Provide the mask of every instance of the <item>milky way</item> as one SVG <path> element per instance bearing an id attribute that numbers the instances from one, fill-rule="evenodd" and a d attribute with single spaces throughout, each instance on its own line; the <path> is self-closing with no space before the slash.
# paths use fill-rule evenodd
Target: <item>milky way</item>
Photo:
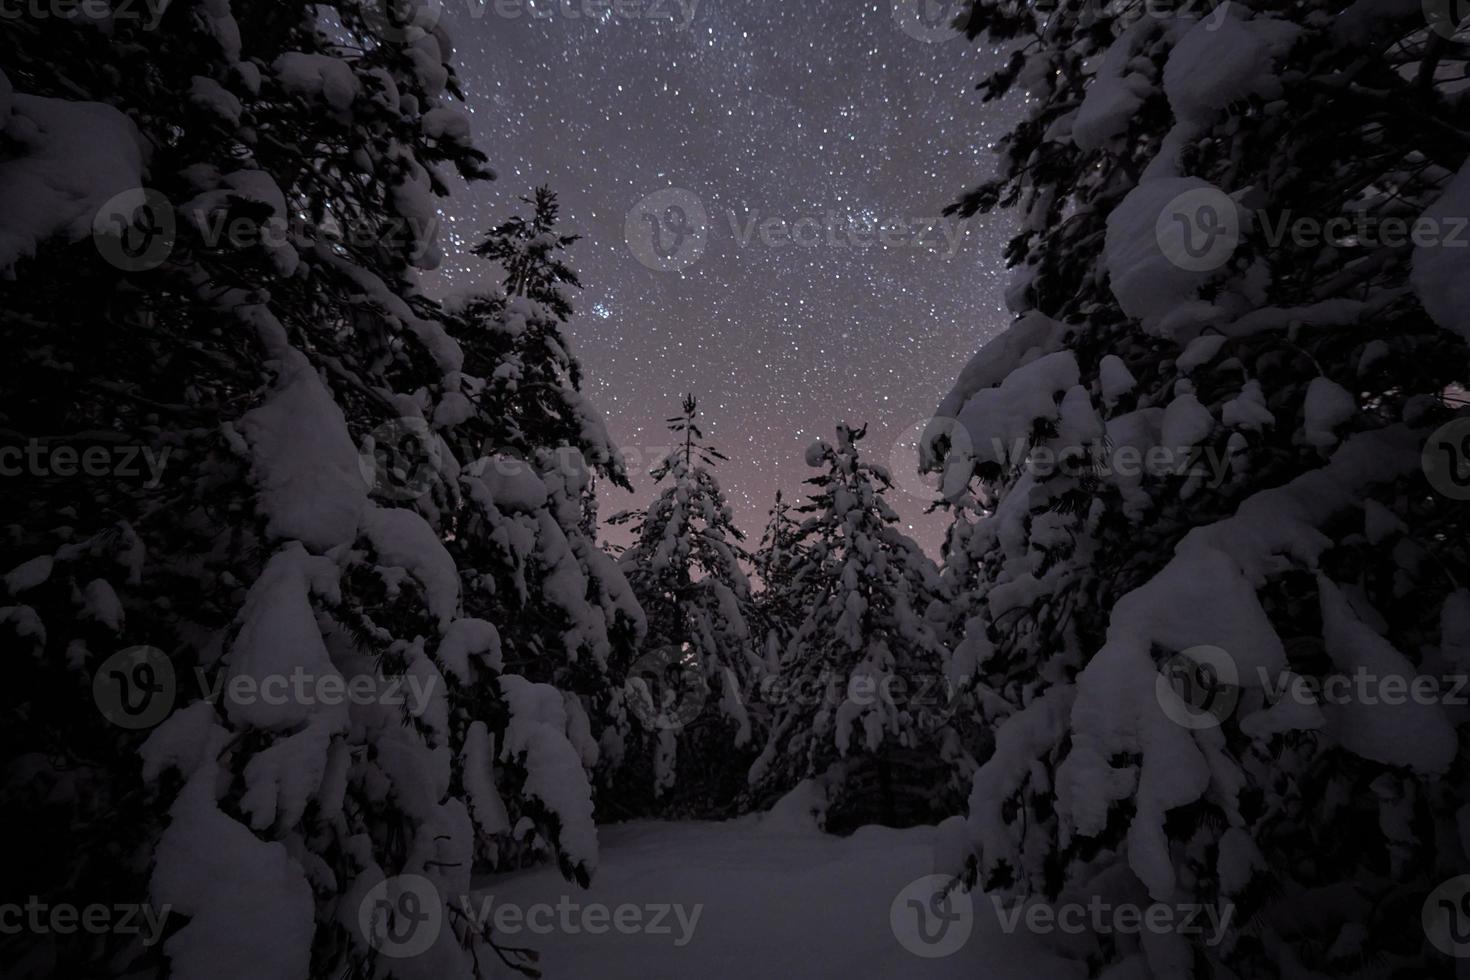
<path id="1" fill-rule="evenodd" d="M 440 294 L 472 289 L 495 273 L 466 252 L 479 233 L 511 212 L 518 196 L 545 182 L 559 194 L 568 229 L 584 236 L 571 255 L 585 285 L 568 335 L 587 373 L 587 389 L 635 470 L 635 494 L 604 492 L 603 515 L 647 502 L 652 491 L 647 469 L 668 438 L 662 425 L 686 390 L 700 396 L 706 434 L 732 459 L 718 473 L 742 529 L 757 537 L 777 489 L 800 495 L 808 475 L 802 450 L 841 420 L 870 426 L 866 445 L 878 460 L 898 467 L 892 503 L 918 540 L 936 554 L 946 518 L 922 515 L 931 494 L 910 472 L 912 439 L 969 357 L 1005 323 L 1001 250 L 1014 218 L 1004 215 L 962 223 L 939 218 L 945 205 L 993 171 L 992 149 L 1015 106 L 983 105 L 974 85 L 998 60 L 997 54 L 927 26 L 944 13 L 933 0 L 846 3 L 623 0 L 618 3 L 447 0 L 442 17 L 455 42 L 476 138 L 500 176 L 496 182 L 456 189 L 443 212 L 452 257 L 427 283 Z M 647 248 L 656 229 L 648 214 L 696 232 L 667 262 Z M 706 218 L 696 229 L 689 208 L 668 212 L 667 201 L 691 202 Z M 662 228 L 664 246 L 681 241 Z"/>

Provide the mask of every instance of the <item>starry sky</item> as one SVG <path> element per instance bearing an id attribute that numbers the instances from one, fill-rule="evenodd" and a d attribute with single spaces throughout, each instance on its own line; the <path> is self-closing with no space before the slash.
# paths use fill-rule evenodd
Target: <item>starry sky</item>
<path id="1" fill-rule="evenodd" d="M 840 421 L 869 425 L 868 453 L 896 469 L 890 500 L 915 538 L 936 556 L 947 517 L 923 514 L 932 493 L 912 472 L 916 434 L 971 355 L 1004 325 L 1002 246 L 1013 230 L 1009 213 L 961 223 L 940 217 L 943 207 L 993 171 L 991 150 L 1016 106 L 983 105 L 974 87 L 1001 55 L 931 27 L 945 10 L 934 0 L 848 0 L 817 4 L 767 0 L 622 0 L 589 18 L 584 0 L 446 0 L 441 18 L 453 38 L 476 141 L 489 155 L 499 180 L 456 190 L 444 207 L 447 262 L 425 285 L 442 294 L 474 288 L 496 275 L 467 249 L 537 184 L 547 183 L 559 194 L 566 229 L 584 236 L 570 254 L 584 284 L 568 337 L 585 370 L 587 391 L 634 469 L 635 493 L 604 487 L 602 515 L 646 504 L 654 492 L 648 471 L 670 441 L 663 425 L 687 390 L 699 397 L 708 440 L 731 458 L 717 474 L 751 543 L 758 539 L 777 489 L 803 494 L 805 447 Z M 652 214 L 666 223 L 657 242 L 677 252 L 651 254 Z"/>

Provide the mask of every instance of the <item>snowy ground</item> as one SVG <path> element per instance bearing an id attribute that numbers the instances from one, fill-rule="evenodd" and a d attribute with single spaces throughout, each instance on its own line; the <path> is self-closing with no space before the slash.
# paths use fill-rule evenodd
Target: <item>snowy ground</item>
<path id="1" fill-rule="evenodd" d="M 601 864 L 591 888 L 583 892 L 549 869 L 484 879 L 477 898 L 518 907 L 544 929 L 539 935 L 527 931 L 504 941 L 538 948 L 547 980 L 647 980 L 747 978 L 934 978 L 1061 980 L 1085 975 L 1078 965 L 1045 954 L 1028 934 L 1005 935 L 990 902 L 978 896 L 947 938 L 953 941 L 972 923 L 968 938 L 952 955 L 925 959 L 904 948 L 897 931 L 916 944 L 912 919 L 891 925 L 890 908 L 907 885 L 933 872 L 933 828 L 898 830 L 870 826 L 845 839 L 745 820 L 724 823 L 637 823 L 601 828 Z M 671 911 L 663 917 L 667 935 L 632 931 L 633 909 L 624 909 L 626 932 L 610 927 L 596 935 L 581 928 L 581 909 L 601 907 L 638 906 L 641 920 L 652 925 L 655 905 L 682 904 L 683 919 Z M 578 909 L 553 914 L 557 903 L 577 903 Z M 544 927 L 558 919 L 573 923 L 572 929 Z M 546 907 L 537 916 L 528 910 L 539 903 Z"/>

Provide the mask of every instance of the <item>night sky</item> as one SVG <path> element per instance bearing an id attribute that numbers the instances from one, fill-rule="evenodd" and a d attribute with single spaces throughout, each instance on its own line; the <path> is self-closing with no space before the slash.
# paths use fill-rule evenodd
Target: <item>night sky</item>
<path id="1" fill-rule="evenodd" d="M 897 470 L 891 502 L 919 541 L 936 555 L 946 517 L 922 515 L 930 493 L 912 474 L 913 438 L 970 356 L 1004 325 L 1002 245 L 1011 232 L 1011 214 L 959 223 L 939 217 L 945 205 L 993 171 L 991 151 L 1016 106 L 983 106 L 974 87 L 999 57 L 952 34 L 940 40 L 919 16 L 944 10 L 932 0 L 809 3 L 723 0 L 623 0 L 599 19 L 584 16 L 584 0 L 446 0 L 442 18 L 454 41 L 477 140 L 500 179 L 456 192 L 445 204 L 447 265 L 426 284 L 440 294 L 472 288 L 495 276 L 492 267 L 466 253 L 481 232 L 511 213 L 517 197 L 546 182 L 559 194 L 567 230 L 583 235 L 571 256 L 584 284 L 568 334 L 587 375 L 587 389 L 636 472 L 634 495 L 605 487 L 602 514 L 644 505 L 653 493 L 647 471 L 669 442 L 663 426 L 686 390 L 699 395 L 707 436 L 732 459 L 717 471 L 742 529 L 755 540 L 777 489 L 802 493 L 804 447 L 842 420 L 869 425 L 868 451 Z M 651 215 L 661 223 L 667 259 L 653 250 Z"/>

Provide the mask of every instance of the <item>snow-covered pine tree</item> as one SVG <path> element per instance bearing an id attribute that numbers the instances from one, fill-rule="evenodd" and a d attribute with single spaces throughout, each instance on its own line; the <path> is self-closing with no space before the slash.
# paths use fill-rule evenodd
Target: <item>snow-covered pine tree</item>
<path id="1" fill-rule="evenodd" d="M 1467 868 L 1465 708 L 1443 698 L 1470 667 L 1469 515 L 1439 457 L 1466 434 L 1444 393 L 1467 379 L 1464 222 L 1470 211 L 1470 132 L 1463 127 L 1465 50 L 1412 4 L 1299 2 L 1068 7 L 976 0 L 960 20 L 970 36 L 1025 43 L 982 88 L 995 99 L 1019 84 L 1031 94 L 1027 117 L 1001 142 L 999 176 L 961 199 L 961 214 L 1020 205 L 1024 218 L 1005 254 L 1021 270 L 1008 299 L 1017 319 L 974 358 L 939 409 L 923 451 L 954 502 L 976 483 L 986 517 L 953 535 L 945 567 L 966 632 L 957 654 L 1011 703 L 991 756 L 975 776 L 968 817 L 946 827 L 943 860 L 986 889 L 1052 901 L 1227 908 L 1234 914 L 1223 940 L 1175 931 L 1096 935 L 1079 954 L 1116 976 L 1431 976 L 1450 970 L 1420 921 L 1436 886 Z M 1399 684 L 1427 676 L 1440 694 L 1395 705 L 1354 696 L 1324 704 L 1310 686 L 1336 676 Z"/>
<path id="2" fill-rule="evenodd" d="M 728 775 L 744 767 L 730 762 L 752 743 L 752 730 L 745 699 L 760 670 L 751 632 L 750 588 L 744 568 L 743 534 L 737 526 L 712 468 L 728 458 L 705 442 L 694 395 L 684 397 L 681 414 L 666 420 L 678 443 L 650 474 L 662 488 L 646 510 L 618 513 L 609 522 L 630 525 L 634 540 L 619 561 L 648 620 L 643 655 L 628 676 L 629 683 L 645 683 L 654 708 L 663 707 L 664 680 L 704 686 L 705 707 L 694 718 L 671 718 L 662 710 L 633 711 L 638 751 L 630 750 L 629 773 L 619 777 L 636 800 L 646 787 L 665 800 L 661 808 L 708 814 L 723 812 L 743 785 Z M 662 676 L 671 668 L 684 676 L 676 679 Z M 644 778 L 651 762 L 651 779 Z"/>
<path id="3" fill-rule="evenodd" d="M 26 476 L 0 482 L 6 516 L 0 625 L 12 673 L 0 710 L 6 748 L 4 816 L 26 831 L 9 883 L 48 904 L 145 903 L 170 913 L 161 943 L 145 947 L 136 935 L 24 935 L 3 950 L 7 975 L 165 975 L 173 977 L 475 976 L 498 957 L 525 964 L 462 914 L 478 843 L 536 832 L 571 876 L 584 880 L 597 862 L 587 770 L 598 751 L 575 697 L 502 667 L 498 624 L 464 613 L 479 602 L 482 578 L 464 575 L 441 541 L 469 500 L 535 513 L 530 480 L 469 477 L 448 443 L 479 411 L 464 393 L 484 387 L 413 277 L 438 261 L 434 205 L 446 164 L 468 180 L 490 175 L 450 97 L 458 96 L 448 37 L 428 19 L 367 17 L 372 5 L 258 4 L 236 14 L 225 0 L 190 0 L 157 9 L 156 23 L 119 14 L 98 25 L 84 16 L 9 20 L 0 42 L 0 315 L 12 347 L 0 368 L 0 422 L 8 444 L 28 451 Z M 475 528 L 489 539 L 519 541 L 521 523 L 512 517 Z M 409 958 L 393 936 L 424 944 Z"/>
<path id="4" fill-rule="evenodd" d="M 789 577 L 806 603 L 805 615 L 783 654 L 776 683 L 766 685 L 773 715 L 770 736 L 748 776 L 758 799 L 767 799 L 807 779 L 814 779 L 825 799 L 827 829 L 837 830 L 876 820 L 891 825 L 908 825 L 954 812 L 962 798 L 961 791 L 973 767 L 948 729 L 947 652 L 928 616 L 939 586 L 937 569 L 916 543 L 897 528 L 898 518 L 882 495 L 893 485 L 885 468 L 863 460 L 859 445 L 867 430 L 838 425 L 835 445 L 820 439 L 806 450 L 807 463 L 824 471 L 807 481 L 814 488 L 800 512 L 809 515 L 801 526 L 801 550 Z"/>

